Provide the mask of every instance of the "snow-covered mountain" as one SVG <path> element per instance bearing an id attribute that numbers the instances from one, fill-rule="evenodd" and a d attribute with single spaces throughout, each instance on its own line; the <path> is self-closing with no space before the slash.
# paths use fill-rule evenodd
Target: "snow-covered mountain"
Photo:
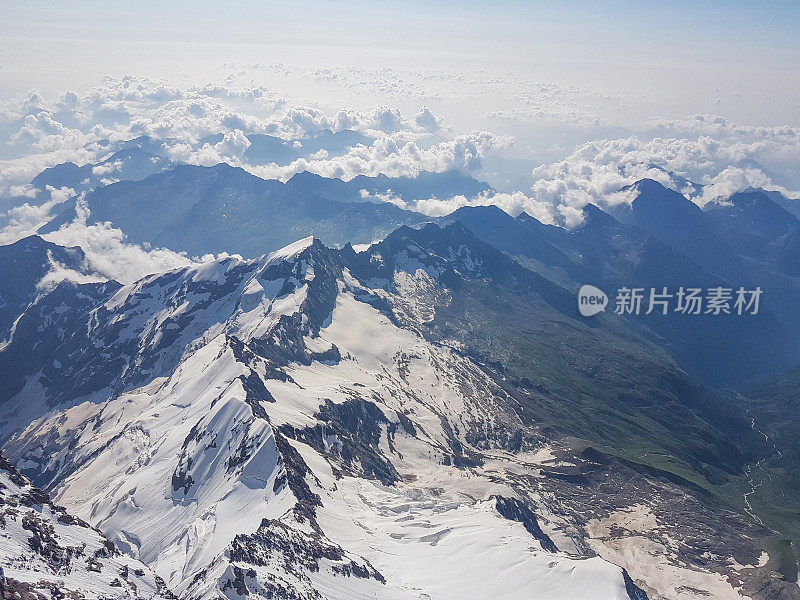
<path id="1" fill-rule="evenodd" d="M 100 532 L 52 502 L 46 493 L 34 486 L 0 455 L 0 592 L 3 598 L 52 599 L 68 597 L 78 599 L 125 598 L 148 600 L 174 598 L 159 577 L 153 574 L 146 565 L 122 553 Z"/>
<path id="2" fill-rule="evenodd" d="M 769 598 L 772 589 L 792 597 L 791 583 L 776 573 L 778 557 L 766 551 L 774 533 L 677 473 L 700 471 L 734 482 L 742 456 L 688 398 L 704 398 L 662 355 L 646 359 L 643 347 L 623 345 L 625 326 L 609 317 L 607 335 L 574 316 L 570 293 L 478 240 L 458 223 L 446 227 L 402 228 L 364 252 L 330 249 L 311 237 L 256 260 L 229 258 L 151 276 L 124 287 L 114 282 L 78 283 L 68 278 L 26 306 L 0 356 L 0 432 L 6 457 L 73 514 L 101 530 L 121 552 L 148 565 L 180 598 L 585 598 L 741 598 Z M 568 382 L 543 361 L 527 370 L 534 381 L 516 378 L 519 357 L 500 362 L 476 355 L 463 336 L 479 337 L 494 351 L 490 333 L 506 331 L 500 320 L 482 324 L 476 314 L 498 319 L 513 302 L 555 327 L 570 327 L 573 345 L 551 349 L 540 333 L 535 361 L 566 360 L 576 368 Z M 642 386 L 649 386 L 685 425 L 667 439 L 657 405 L 603 396 L 609 378 L 624 377 L 632 361 L 640 361 Z M 602 377 L 571 350 L 590 341 L 615 346 L 617 354 Z M 658 470 L 606 451 L 613 446 L 673 454 L 676 466 Z M 496 306 L 484 305 L 487 288 Z M 603 419 L 612 411 L 621 425 Z"/>

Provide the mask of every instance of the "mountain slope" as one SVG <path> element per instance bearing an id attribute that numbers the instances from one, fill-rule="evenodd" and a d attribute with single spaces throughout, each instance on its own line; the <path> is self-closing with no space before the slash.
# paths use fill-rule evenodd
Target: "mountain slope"
<path id="1" fill-rule="evenodd" d="M 136 181 L 144 179 L 154 174 L 170 168 L 172 164 L 168 159 L 138 147 L 131 147 L 118 150 L 105 159 L 97 163 L 78 166 L 70 162 L 60 164 L 44 170 L 32 180 L 31 184 L 38 189 L 44 190 L 47 185 L 57 188 L 66 187 L 73 189 L 77 193 L 89 191 L 99 186 L 118 180 L 131 180 Z"/>
<path id="2" fill-rule="evenodd" d="M 120 553 L 102 534 L 51 501 L 46 493 L 34 487 L 0 454 L 0 568 L 0 593 L 6 598 L 61 598 L 68 597 L 81 599 L 119 597 L 144 600 L 174 598 L 162 581 L 140 562 Z"/>
<path id="3" fill-rule="evenodd" d="M 735 194 L 730 198 L 706 204 L 702 210 L 682 195 L 651 180 L 642 180 L 630 187 L 637 195 L 631 205 L 620 205 L 612 213 L 623 222 L 633 224 L 654 236 L 732 286 L 745 286 L 748 290 L 759 286 L 763 291 L 763 298 L 777 318 L 788 339 L 793 340 L 800 331 L 800 320 L 795 307 L 800 300 L 800 287 L 797 276 L 800 272 L 797 262 L 798 221 L 763 192 L 756 190 Z M 788 359 L 775 358 L 774 374 L 795 364 L 798 359 L 796 346 L 790 342 L 782 352 Z M 758 375 L 767 375 L 765 371 L 756 368 Z M 760 342 L 767 346 L 774 342 Z"/>
<path id="4" fill-rule="evenodd" d="M 589 283 L 601 287 L 610 297 L 609 313 L 614 307 L 616 290 L 625 287 L 643 289 L 642 314 L 625 316 L 630 326 L 638 329 L 634 335 L 647 339 L 667 351 L 684 370 L 712 385 L 737 385 L 743 381 L 779 371 L 792 364 L 797 352 L 790 326 L 794 322 L 785 309 L 787 294 L 761 280 L 765 290 L 758 315 L 676 315 L 674 294 L 681 288 L 697 287 L 704 289 L 720 286 L 736 289 L 740 286 L 756 287 L 748 270 L 741 270 L 734 280 L 727 280 L 716 275 L 658 237 L 636 226 L 622 223 L 593 205 L 584 207 L 584 222 L 569 230 L 545 225 L 524 213 L 515 219 L 495 207 L 465 207 L 444 218 L 441 223 L 462 222 L 481 240 L 513 256 L 522 264 L 576 294 L 582 284 Z M 665 286 L 673 296 L 671 313 L 646 315 L 648 296 L 651 289 L 661 292 Z M 697 207 L 684 198 L 693 208 L 688 210 L 697 218 Z"/>
<path id="5" fill-rule="evenodd" d="M 706 207 L 705 216 L 739 253 L 770 265 L 781 273 L 796 277 L 800 275 L 800 221 L 772 200 L 769 195 L 759 190 L 754 190 L 747 192 L 741 192 L 733 195 L 724 202 L 710 204 Z"/>
<path id="6" fill-rule="evenodd" d="M 537 423 L 557 423 L 560 430 L 602 444 L 604 428 L 617 431 L 612 440 L 617 450 L 638 445 L 638 431 L 620 425 L 635 415 L 652 444 L 662 436 L 676 444 L 660 454 L 683 456 L 689 462 L 705 461 L 730 472 L 735 472 L 738 452 L 726 439 L 727 435 L 706 423 L 702 425 L 692 411 L 715 415 L 727 401 L 704 390 L 679 370 L 663 351 L 635 335 L 625 318 L 611 314 L 592 319 L 579 317 L 573 294 L 522 267 L 505 255 L 476 239 L 474 235 L 457 223 L 444 229 L 429 224 L 420 230 L 402 228 L 355 258 L 351 269 L 361 280 L 379 282 L 388 281 L 389 289 L 395 289 L 404 323 L 439 343 L 457 348 L 489 368 L 499 369 L 506 380 L 522 386 L 533 411 L 528 418 Z M 424 277 L 414 272 L 422 268 L 432 280 L 427 288 L 403 283 L 404 277 Z M 693 425 L 683 434 L 675 423 L 677 414 L 683 415 L 677 421 Z M 575 396 L 585 392 L 585 402 L 576 402 Z M 700 437 L 693 426 L 707 429 Z M 619 409 L 628 416 L 608 414 Z M 632 363 L 638 365 L 635 371 L 625 368 Z M 730 425 L 743 430 L 743 422 Z M 706 451 L 719 452 L 714 459 Z M 705 446 L 700 440 L 714 441 Z"/>
<path id="7" fill-rule="evenodd" d="M 403 227 L 365 252 L 335 251 L 309 238 L 254 262 L 229 258 L 146 278 L 129 286 L 63 283 L 24 311 L 19 332 L 0 353 L 0 369 L 19 375 L 0 403 L 5 453 L 76 514 L 101 528 L 123 550 L 152 566 L 181 597 L 414 598 L 498 597 L 639 598 L 688 598 L 698 589 L 719 598 L 739 598 L 737 587 L 756 599 L 763 580 L 792 591 L 761 553 L 775 535 L 706 492 L 714 487 L 700 473 L 734 480 L 748 458 L 721 437 L 721 431 L 703 411 L 714 400 L 650 344 L 625 340 L 627 327 L 610 317 L 602 330 L 577 318 L 570 293 L 480 241 L 458 224 L 443 229 L 430 225 L 418 231 Z M 574 350 L 588 344 L 606 347 L 612 362 L 603 366 L 585 364 Z M 670 419 L 687 423 L 671 440 L 664 437 L 662 426 Z M 633 557 L 627 549 L 644 536 L 657 544 Z M 644 465 L 631 442 L 661 453 Z M 513 345 L 505 336 L 513 327 L 523 336 Z M 475 345 L 484 339 L 488 356 L 478 356 Z M 615 398 L 610 389 L 639 391 Z M 519 306 L 518 322 L 505 320 Z M 575 345 L 557 343 L 561 334 Z"/>
<path id="8" fill-rule="evenodd" d="M 0 341 L 4 340 L 10 332 L 15 320 L 38 295 L 61 280 L 70 277 L 85 281 L 90 280 L 93 274 L 86 264 L 84 254 L 80 248 L 67 248 L 47 242 L 37 236 L 30 236 L 12 244 L 0 247 L 0 272 L 14 275 L 6 280 L 0 290 Z"/>
<path id="9" fill-rule="evenodd" d="M 635 193 L 636 197 L 630 205 L 626 204 L 619 205 L 612 214 L 622 222 L 634 225 L 647 232 L 651 233 L 669 246 L 685 255 L 710 272 L 722 278 L 731 279 L 742 272 L 729 238 L 720 235 L 707 221 L 702 210 L 694 203 L 679 193 L 666 188 L 654 180 L 644 179 L 623 190 Z"/>
<path id="10" fill-rule="evenodd" d="M 587 598 L 599 588 L 609 598 L 626 596 L 621 569 L 598 559 L 584 563 L 564 556 L 525 552 L 530 534 L 520 525 L 505 522 L 488 497 L 476 503 L 448 493 L 431 505 L 425 501 L 415 508 L 416 520 L 391 526 L 392 507 L 419 488 L 401 483 L 427 463 L 433 470 L 423 483 L 426 488 L 444 476 L 458 481 L 463 477 L 452 462 L 461 460 L 465 431 L 502 417 L 479 407 L 486 401 L 461 386 L 492 386 L 491 382 L 465 359 L 427 345 L 412 334 L 396 328 L 380 312 L 355 297 L 369 293 L 343 271 L 333 252 L 310 240 L 258 262 L 227 261 L 146 280 L 121 289 L 86 314 L 94 337 L 107 326 L 96 318 L 104 311 L 136 315 L 130 335 L 153 353 L 190 296 L 206 296 L 206 311 L 193 317 L 200 338 L 172 340 L 181 362 L 141 369 L 143 378 L 125 386 L 126 372 L 118 374 L 123 393 L 100 389 L 78 404 L 50 393 L 61 386 L 35 378 L 4 406 L 7 413 L 42 392 L 64 408 L 41 419 L 7 444 L 10 452 L 63 500 L 110 534 L 120 547 L 155 567 L 180 594 L 198 598 L 245 589 L 262 596 L 275 592 L 291 597 L 418 597 L 411 589 L 422 586 L 432 598 L 458 593 L 458 585 L 477 586 L 478 580 L 448 580 L 438 592 L 433 572 L 400 567 L 363 543 L 363 527 L 372 528 L 381 549 L 413 543 L 413 555 L 424 562 L 455 565 L 479 538 L 487 569 L 514 567 L 516 575 L 490 587 L 512 594 L 546 585 L 567 592 L 566 581 L 574 582 L 566 597 Z M 507 552 L 487 535 L 510 536 L 517 551 Z M 89 365 L 101 365 L 107 350 L 98 349 Z M 352 510 L 356 515 L 350 525 L 340 519 Z M 429 523 L 430 532 L 419 533 L 418 522 Z M 63 368 L 69 368 L 69 355 L 58 356 Z M 403 383 L 408 376 L 418 380 L 413 389 Z M 87 425 L 92 429 L 91 439 L 81 439 Z M 381 344 L 364 346 L 365 335 Z M 86 325 L 80 318 L 73 327 L 82 331 Z M 71 426 L 56 426 L 64 417 Z M 67 455 L 56 448 L 74 448 Z"/>

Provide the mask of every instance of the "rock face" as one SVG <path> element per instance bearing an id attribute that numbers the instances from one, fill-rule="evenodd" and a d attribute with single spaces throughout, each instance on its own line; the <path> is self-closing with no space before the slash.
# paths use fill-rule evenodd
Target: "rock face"
<path id="1" fill-rule="evenodd" d="M 127 561 L 147 564 L 181 598 L 401 599 L 502 598 L 620 599 L 713 597 L 734 599 L 768 578 L 790 599 L 798 588 L 760 554 L 777 536 L 723 501 L 712 480 L 735 486 L 755 450 L 745 445 L 750 424 L 731 417 L 715 420 L 722 399 L 690 379 L 660 347 L 633 335 L 631 325 L 607 315 L 598 325 L 580 319 L 569 291 L 488 245 L 458 223 L 446 227 L 402 228 L 360 254 L 348 246 L 336 251 L 309 237 L 254 261 L 229 258 L 147 277 L 131 285 L 63 282 L 24 308 L 8 344 L 0 352 L 0 429 L 4 453 L 29 477 L 76 516 L 102 531 Z M 608 350 L 609 362 L 598 366 L 577 350 L 591 343 Z M 35 542 L 51 557 L 48 538 Z"/>
<path id="2" fill-rule="evenodd" d="M 21 598 L 34 600 L 66 597 L 78 599 L 120 597 L 148 600 L 174 598 L 160 578 L 141 562 L 120 553 L 103 534 L 50 500 L 48 494 L 35 487 L 0 455 L 0 566 L 0 590 L 3 598 Z"/>

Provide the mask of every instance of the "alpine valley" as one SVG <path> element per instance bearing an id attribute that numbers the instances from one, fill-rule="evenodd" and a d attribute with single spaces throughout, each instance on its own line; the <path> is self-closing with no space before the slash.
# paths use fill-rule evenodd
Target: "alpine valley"
<path id="1" fill-rule="evenodd" d="M 494 206 L 469 206 L 437 218 L 366 198 L 391 191 L 406 200 L 449 195 L 480 196 L 489 185 L 456 172 L 424 173 L 416 178 L 363 177 L 350 183 L 302 173 L 285 182 L 264 180 L 235 167 L 178 165 L 149 152 L 140 139 L 97 166 L 61 165 L 41 173 L 35 187 L 82 187 L 36 234 L 0 248 L 0 588 L 20 599 L 84 598 L 486 600 L 490 599 L 593 600 L 797 600 L 800 509 L 797 400 L 800 281 L 800 220 L 783 206 L 792 202 L 755 188 L 702 208 L 651 179 L 631 186 L 632 202 L 616 209 L 584 208 L 581 224 L 569 229 L 544 224 L 525 213 L 515 218 Z M 620 316 L 609 310 L 587 318 L 578 313 L 577 290 L 585 282 L 611 292 L 622 286 L 763 287 L 758 315 Z M 83 250 L 47 240 L 76 218 L 115 225 L 133 241 L 187 253 L 187 265 L 123 284 L 107 277 Z M 119 182 L 98 179 L 110 164 Z"/>

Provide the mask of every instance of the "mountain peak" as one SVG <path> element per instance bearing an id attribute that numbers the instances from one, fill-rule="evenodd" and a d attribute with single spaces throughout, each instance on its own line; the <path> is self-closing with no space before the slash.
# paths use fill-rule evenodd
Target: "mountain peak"
<path id="1" fill-rule="evenodd" d="M 326 179 L 326 178 L 320 175 L 307 170 L 306 170 L 295 173 L 287 182 L 287 184 L 309 183 L 312 182 L 320 182 Z"/>
<path id="2" fill-rule="evenodd" d="M 723 211 L 729 213 L 733 210 L 742 215 L 746 214 L 749 219 L 761 226 L 783 227 L 796 225 L 797 218 L 771 198 L 768 193 L 759 188 L 748 188 L 748 189 L 735 193 L 722 202 L 710 203 L 706 212 Z M 776 230 L 775 235 L 779 235 Z"/>
<path id="3" fill-rule="evenodd" d="M 659 191 L 663 192 L 669 190 L 664 185 L 657 181 L 651 178 L 644 178 L 637 181 L 631 186 L 637 189 L 643 193 L 648 192 Z"/>
<path id="4" fill-rule="evenodd" d="M 464 206 L 459 208 L 446 217 L 451 220 L 457 220 L 461 217 L 468 215 L 481 217 L 485 217 L 505 219 L 514 219 L 511 216 L 498 206 L 489 204 L 491 205 Z"/>
<path id="5" fill-rule="evenodd" d="M 579 227 L 614 227 L 619 225 L 619 222 L 610 214 L 604 211 L 594 204 L 591 203 L 584 206 L 582 210 L 584 218 L 584 222 Z"/>
<path id="6" fill-rule="evenodd" d="M 298 256 L 304 251 L 313 245 L 322 246 L 322 243 L 312 235 L 296 241 L 270 253 L 267 258 L 267 262 L 292 260 Z"/>
<path id="7" fill-rule="evenodd" d="M 230 174 L 235 173 L 245 175 L 251 177 L 256 177 L 240 167 L 235 167 L 226 163 L 221 162 L 209 167 L 200 165 L 186 164 L 177 164 L 172 169 L 156 174 L 150 177 L 158 177 L 159 175 L 180 177 L 182 176 L 203 177 L 207 178 L 222 174 Z"/>
<path id="8" fill-rule="evenodd" d="M 79 246 L 71 247 L 66 247 L 58 245 L 48 241 L 36 234 L 32 234 L 8 245 L 0 246 L 0 252 L 23 252 L 27 253 L 51 250 L 67 251 L 76 256 L 79 260 L 83 260 L 84 256 L 83 250 Z"/>
<path id="9" fill-rule="evenodd" d="M 542 225 L 544 224 L 541 221 L 524 210 L 523 212 L 519 214 L 516 218 L 517 221 L 523 223 L 530 223 Z"/>
<path id="10" fill-rule="evenodd" d="M 800 223 L 795 215 L 789 212 L 761 189 L 749 189 L 732 195 L 725 201 L 710 203 L 706 208 L 704 216 L 741 254 L 764 261 L 779 268 L 781 272 L 795 275 L 800 274 L 800 263 L 797 259 L 800 242 Z"/>
<path id="11" fill-rule="evenodd" d="M 733 194 L 726 201 L 736 206 L 742 206 L 747 205 L 752 206 L 757 204 L 761 204 L 765 206 L 778 206 L 765 192 L 765 191 L 759 188 L 751 187 Z"/>
<path id="12" fill-rule="evenodd" d="M 680 193 L 666 187 L 652 179 L 641 179 L 625 189 L 634 189 L 640 192 L 632 204 L 633 212 L 649 211 L 657 211 L 660 218 L 667 218 L 679 211 L 686 215 L 699 216 L 702 212 L 699 207 Z"/>
<path id="13" fill-rule="evenodd" d="M 227 163 L 221 162 L 216 164 L 211 167 L 212 171 L 219 173 L 238 173 L 245 174 L 256 177 L 246 171 L 241 167 L 233 166 Z"/>
<path id="14" fill-rule="evenodd" d="M 74 180 L 84 177 L 84 169 L 73 162 L 65 162 L 48 168 L 39 173 L 30 183 L 35 187 L 44 189 L 46 185 L 52 185 L 64 181 L 72 184 Z"/>

